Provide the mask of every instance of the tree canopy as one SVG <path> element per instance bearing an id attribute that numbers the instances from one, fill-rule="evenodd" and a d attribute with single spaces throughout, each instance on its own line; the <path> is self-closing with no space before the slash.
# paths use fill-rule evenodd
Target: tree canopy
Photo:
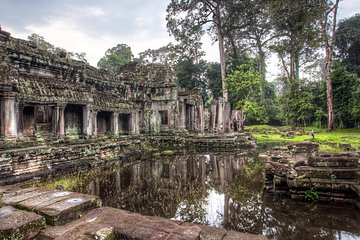
<path id="1" fill-rule="evenodd" d="M 101 58 L 97 64 L 98 68 L 110 71 L 110 72 L 114 72 L 120 67 L 132 61 L 133 59 L 133 55 L 130 46 L 129 46 L 125 44 L 117 44 L 117 46 L 111 48 L 106 51 L 104 57 Z"/>

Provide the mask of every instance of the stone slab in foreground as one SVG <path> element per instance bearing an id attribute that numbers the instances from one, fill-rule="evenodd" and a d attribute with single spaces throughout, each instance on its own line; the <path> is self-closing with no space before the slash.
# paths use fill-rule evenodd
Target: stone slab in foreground
<path id="1" fill-rule="evenodd" d="M 3 200 L 1 201 L 3 205 L 10 205 L 17 208 L 35 212 L 45 217 L 47 224 L 54 225 L 60 225 L 80 217 L 83 213 L 100 206 L 102 201 L 96 196 L 85 194 L 62 191 L 54 191 L 35 189 L 31 191 L 25 190 L 14 195 L 5 196 Z"/>
<path id="2" fill-rule="evenodd" d="M 21 211 L 9 206 L 5 206 L 0 209 L 0 239 L 31 239 L 39 233 L 41 229 L 45 228 L 45 218 L 32 212 Z"/>
<path id="3" fill-rule="evenodd" d="M 92 210 L 80 219 L 63 226 L 58 226 L 49 228 L 42 231 L 38 238 L 45 240 L 50 240 L 54 239 L 58 240 L 87 239 L 107 239 L 113 237 L 116 239 L 136 239 L 141 240 L 145 239 L 162 240 L 196 240 L 225 239 L 230 240 L 234 239 L 259 240 L 263 240 L 267 239 L 266 237 L 229 231 L 220 228 L 216 228 L 180 222 L 158 217 L 151 217 L 112 208 L 105 207 Z"/>

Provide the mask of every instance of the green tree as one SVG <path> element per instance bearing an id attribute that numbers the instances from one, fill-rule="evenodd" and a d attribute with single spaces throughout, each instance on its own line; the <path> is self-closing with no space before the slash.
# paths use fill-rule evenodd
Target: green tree
<path id="1" fill-rule="evenodd" d="M 265 115 L 265 111 L 264 106 L 259 105 L 257 100 L 261 94 L 261 75 L 256 68 L 254 62 L 249 63 L 240 65 L 237 69 L 232 72 L 226 79 L 226 86 L 229 92 L 230 102 L 234 105 L 236 109 L 242 110 L 246 114 L 246 118 L 260 122 L 267 122 L 268 120 Z"/>
<path id="2" fill-rule="evenodd" d="M 279 36 L 273 43 L 272 48 L 278 55 L 280 59 L 287 78 L 286 79 L 286 83 L 288 87 L 295 79 L 299 79 L 300 66 L 306 62 L 311 61 L 316 56 L 314 53 L 320 45 L 321 40 L 320 35 L 321 31 L 319 21 L 322 15 L 322 10 L 325 3 L 322 1 L 317 1 L 299 0 L 295 1 L 291 0 L 278 0 L 276 1 L 268 1 L 269 12 L 276 35 Z"/>
<path id="3" fill-rule="evenodd" d="M 131 49 L 128 45 L 124 44 L 118 44 L 118 45 L 112 48 L 108 49 L 105 53 L 105 55 L 101 58 L 97 64 L 98 68 L 107 70 L 111 72 L 115 72 L 119 67 L 124 65 L 128 63 L 132 60 L 133 60 L 133 55 Z"/>
<path id="4" fill-rule="evenodd" d="M 212 96 L 212 98 L 217 99 L 222 96 L 222 86 L 221 75 L 220 64 L 217 62 L 210 62 L 207 64 L 206 75 L 206 76 L 208 84 L 208 89 Z"/>
<path id="5" fill-rule="evenodd" d="M 231 9 L 226 10 L 235 12 L 237 14 L 232 14 L 231 20 L 226 32 L 227 57 L 234 60 L 241 59 L 244 52 L 251 50 L 258 55 L 258 69 L 262 76 L 262 82 L 265 82 L 266 70 L 266 53 L 268 45 L 273 38 L 277 35 L 272 31 L 273 27 L 270 20 L 270 17 L 266 1 L 260 0 L 243 0 L 241 1 L 231 1 L 234 3 L 226 5 Z M 265 87 L 263 83 L 261 87 Z"/>
<path id="6" fill-rule="evenodd" d="M 208 96 L 207 91 L 207 82 L 204 74 L 206 70 L 207 66 L 206 61 L 203 60 L 198 63 L 193 62 L 195 61 L 189 60 L 185 60 L 178 62 L 175 67 L 175 71 L 176 77 L 178 81 L 179 86 L 188 90 L 196 90 L 200 92 L 205 100 L 206 101 Z"/>
<path id="7" fill-rule="evenodd" d="M 358 96 L 360 86 L 359 85 L 359 78 L 356 74 L 348 72 L 344 66 L 339 63 L 335 63 L 331 75 L 333 86 L 334 102 L 335 118 L 336 122 L 340 128 L 346 128 L 357 127 L 360 118 L 359 111 L 360 106 L 359 95 Z"/>
<path id="8" fill-rule="evenodd" d="M 324 44 L 325 54 L 325 71 L 326 91 L 327 99 L 328 127 L 328 131 L 335 131 L 335 117 L 334 106 L 332 81 L 331 76 L 331 68 L 333 60 L 333 56 L 335 44 L 336 35 L 337 13 L 340 0 L 335 0 L 332 6 L 329 4 L 322 7 L 323 18 L 322 19 L 322 36 Z"/>
<path id="9" fill-rule="evenodd" d="M 313 117 L 315 109 L 313 103 L 313 96 L 308 86 L 303 82 L 296 80 L 286 92 L 282 96 L 281 100 L 283 105 L 284 113 L 287 124 L 293 126 L 306 126 L 310 125 Z"/>
<path id="10" fill-rule="evenodd" d="M 68 58 L 72 58 L 73 59 L 82 61 L 86 63 L 88 63 L 86 59 L 86 53 L 83 52 L 79 53 L 73 52 L 69 52 L 66 50 L 62 48 L 58 47 L 56 47 L 52 44 L 46 41 L 44 37 L 38 34 L 34 33 L 33 33 L 27 37 L 28 41 L 29 41 L 34 44 L 40 49 L 46 51 L 47 51 L 53 54 L 63 55 Z"/>
<path id="11" fill-rule="evenodd" d="M 206 30 L 213 38 L 213 39 L 218 41 L 220 58 L 221 73 L 223 92 L 223 96 L 226 102 L 228 101 L 228 94 L 224 84 L 226 76 L 225 53 L 224 40 L 227 24 L 233 12 L 235 11 L 229 12 L 225 10 L 230 8 L 225 6 L 233 1 L 207 0 L 171 0 L 171 1 L 167 8 L 167 26 L 170 33 L 175 36 L 175 38 L 183 44 L 199 43 Z"/>
<path id="12" fill-rule="evenodd" d="M 336 33 L 336 41 L 337 53 L 338 53 L 337 57 L 346 67 L 350 71 L 356 73 L 360 76 L 360 18 L 360 14 L 356 14 L 356 15 L 344 20 L 340 21 Z"/>
<path id="13" fill-rule="evenodd" d="M 37 46 L 40 49 L 47 51 L 52 51 L 54 48 L 54 46 L 48 42 L 46 41 L 44 37 L 35 33 L 33 33 L 27 37 L 27 40 L 31 42 Z"/>

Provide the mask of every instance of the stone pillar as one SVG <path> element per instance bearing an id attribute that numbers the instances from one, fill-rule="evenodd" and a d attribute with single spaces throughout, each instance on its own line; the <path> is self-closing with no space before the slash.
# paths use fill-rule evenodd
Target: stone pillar
<path id="1" fill-rule="evenodd" d="M 119 113 L 117 112 L 112 112 L 111 115 L 111 133 L 116 136 L 119 134 L 119 123 L 118 125 Z"/>
<path id="2" fill-rule="evenodd" d="M 88 186 L 88 194 L 95 195 L 96 193 L 96 184 L 94 180 L 91 180 Z"/>
<path id="3" fill-rule="evenodd" d="M 181 101 L 180 103 L 179 101 L 179 115 L 180 113 L 179 118 L 180 128 L 184 130 L 186 129 L 186 106 L 184 102 L 185 101 Z"/>
<path id="4" fill-rule="evenodd" d="M 224 105 L 224 100 L 223 98 L 219 98 L 217 113 L 218 113 L 217 116 L 217 131 L 221 133 L 222 131 L 223 133 L 224 125 L 223 127 L 224 123 L 223 121 Z"/>
<path id="5" fill-rule="evenodd" d="M 139 134 L 140 122 L 140 118 L 141 116 L 139 111 L 134 111 L 136 112 L 133 112 L 131 116 L 133 124 L 132 125 L 132 129 L 131 129 L 133 134 Z"/>
<path id="6" fill-rule="evenodd" d="M 198 111 L 199 115 L 198 118 L 199 124 L 199 128 L 198 128 L 200 132 L 204 132 L 205 128 L 205 121 L 204 116 L 205 118 L 204 113 L 204 107 L 203 103 L 199 103 L 201 104 L 198 107 Z"/>
<path id="7" fill-rule="evenodd" d="M 64 139 L 65 135 L 65 109 L 66 105 L 60 105 L 59 108 L 59 137 L 60 139 Z"/>
<path id="8" fill-rule="evenodd" d="M 7 137 L 16 137 L 18 129 L 17 128 L 17 122 L 15 110 L 15 96 L 11 93 L 5 93 L 1 98 L 1 132 L 2 136 Z"/>
<path id="9" fill-rule="evenodd" d="M 86 105 L 84 106 L 83 107 L 83 130 L 82 128 L 83 136 L 86 140 L 87 139 L 92 135 L 93 127 L 92 121 L 93 121 L 92 115 L 91 113 L 91 109 L 90 105 Z"/>
<path id="10" fill-rule="evenodd" d="M 217 113 L 216 115 L 217 111 L 217 102 L 214 102 L 211 106 L 210 113 L 209 126 L 209 130 L 210 132 L 214 132 L 216 129 L 216 123 Z"/>
<path id="11" fill-rule="evenodd" d="M 225 133 L 229 133 L 230 131 L 231 114 L 231 106 L 230 102 L 226 102 L 224 107 L 223 118 L 223 126 L 224 126 L 223 128 Z"/>
<path id="12" fill-rule="evenodd" d="M 136 114 L 137 116 L 136 112 L 132 112 L 130 116 L 130 127 L 129 125 L 130 130 L 130 134 L 132 135 L 136 133 L 137 132 L 136 127 Z"/>
<path id="13" fill-rule="evenodd" d="M 100 182 L 99 178 L 96 178 L 95 183 L 95 195 L 98 196 L 100 195 Z"/>
<path id="14" fill-rule="evenodd" d="M 60 111 L 60 107 L 58 106 L 54 106 L 52 118 L 52 136 L 57 139 L 59 138 L 59 131 L 60 133 L 59 127 Z"/>
<path id="15" fill-rule="evenodd" d="M 22 137 L 23 135 L 23 114 L 24 104 L 22 103 L 17 103 L 15 106 L 16 110 L 17 122 L 17 136 Z"/>
<path id="16" fill-rule="evenodd" d="M 115 184 L 115 188 L 117 192 L 120 192 L 121 190 L 121 172 L 122 171 L 118 170 L 114 173 Z"/>
<path id="17" fill-rule="evenodd" d="M 93 110 L 92 113 L 92 121 L 93 125 L 92 123 L 92 127 L 93 131 L 92 134 L 95 138 L 97 135 L 97 111 Z"/>
<path id="18" fill-rule="evenodd" d="M 191 125 L 191 130 L 194 131 L 196 130 L 196 114 L 197 116 L 196 111 L 196 107 L 197 106 L 193 105 L 191 107 L 191 115 L 192 113 L 191 123 L 192 127 Z"/>

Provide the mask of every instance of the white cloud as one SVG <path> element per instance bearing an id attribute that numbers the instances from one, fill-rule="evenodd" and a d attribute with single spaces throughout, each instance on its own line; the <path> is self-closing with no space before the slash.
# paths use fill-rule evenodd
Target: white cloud
<path id="1" fill-rule="evenodd" d="M 99 7 L 92 6 L 94 7 L 89 7 L 85 8 L 86 12 L 90 15 L 95 16 L 101 16 L 105 15 L 105 12 Z"/>
<path id="2" fill-rule="evenodd" d="M 4 30 L 9 31 L 14 37 L 25 38 L 32 33 L 37 33 L 45 37 L 47 41 L 58 47 L 61 47 L 74 52 L 86 52 L 87 58 L 91 65 L 95 66 L 98 61 L 104 54 L 106 50 L 120 43 L 124 43 L 130 46 L 135 56 L 140 52 L 150 48 L 155 49 L 164 46 L 174 39 L 167 33 L 165 16 L 167 3 L 162 0 L 154 0 L 153 2 L 128 0 L 119 2 L 108 0 L 104 1 L 100 4 L 96 1 L 86 1 L 86 3 L 76 1 L 72 3 L 69 1 L 53 2 L 55 3 L 46 2 L 46 6 L 40 7 L 41 2 L 36 0 L 27 5 L 21 4 L 9 0 L 4 2 L 3 6 L 6 10 L 2 16 L 2 22 Z M 339 19 L 351 16 L 359 12 L 360 6 L 360 1 L 356 0 L 348 0 L 340 2 L 340 8 Z M 212 61 L 219 61 L 218 42 L 213 43 L 208 35 L 203 36 L 203 49 L 206 53 L 205 59 Z M 278 68 L 276 65 L 277 61 L 271 58 L 268 70 L 272 73 Z M 18 9 L 22 15 L 15 18 Z"/>

